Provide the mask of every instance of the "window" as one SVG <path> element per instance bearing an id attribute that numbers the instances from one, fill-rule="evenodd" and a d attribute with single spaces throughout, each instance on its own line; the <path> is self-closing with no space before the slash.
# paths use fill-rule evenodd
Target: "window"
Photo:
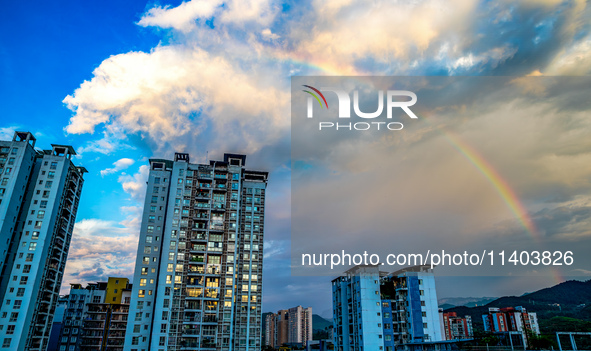
<path id="1" fill-rule="evenodd" d="M 152 243 L 153 237 L 151 236 L 146 236 L 146 243 Z"/>
<path id="2" fill-rule="evenodd" d="M 40 204 L 40 208 L 46 208 L 47 206 L 47 201 L 41 201 Z"/>
<path id="3" fill-rule="evenodd" d="M 55 171 L 49 171 L 47 177 L 49 179 L 53 179 L 55 176 Z"/>
<path id="4" fill-rule="evenodd" d="M 15 296 L 20 297 L 24 296 L 25 288 L 18 288 L 17 293 L 17 295 Z"/>
<path id="5" fill-rule="evenodd" d="M 9 178 L 3 178 L 1 184 L 3 186 L 7 185 L 8 181 Z"/>
<path id="6" fill-rule="evenodd" d="M 34 251 L 36 249 L 37 243 L 35 242 L 31 242 L 29 245 L 29 251 Z"/>
<path id="7" fill-rule="evenodd" d="M 141 297 L 145 297 L 145 291 L 144 289 L 140 289 L 138 292 L 138 297 L 143 298 Z"/>
<path id="8" fill-rule="evenodd" d="M 18 317 L 18 312 L 12 312 L 10 318 L 9 322 L 16 322 L 16 321 Z"/>
<path id="9" fill-rule="evenodd" d="M 11 340 L 13 339 L 10 338 L 4 338 L 3 341 L 2 347 L 5 348 L 9 348 L 11 344 Z"/>
<path id="10" fill-rule="evenodd" d="M 150 254 L 151 252 L 151 247 L 149 246 L 145 246 L 144 249 L 144 253 L 146 254 Z"/>
<path id="11" fill-rule="evenodd" d="M 163 323 L 162 325 L 161 323 L 161 331 L 159 332 L 163 333 L 166 333 L 167 331 L 167 324 Z"/>
<path id="12" fill-rule="evenodd" d="M 38 239 L 39 237 L 39 232 L 37 231 L 33 231 L 31 239 Z"/>
<path id="13" fill-rule="evenodd" d="M 57 167 L 57 162 L 51 162 L 50 168 L 51 170 L 55 170 Z"/>
<path id="14" fill-rule="evenodd" d="M 22 300 L 15 300 L 14 303 L 13 308 L 16 309 L 20 309 L 22 302 Z"/>
<path id="15" fill-rule="evenodd" d="M 15 326 L 16 325 L 8 325 L 7 328 L 6 333 L 7 335 L 11 335 L 14 334 Z"/>
<path id="16" fill-rule="evenodd" d="M 149 264 L 150 260 L 149 257 L 143 257 L 142 263 L 145 264 Z"/>
<path id="17" fill-rule="evenodd" d="M 39 210 L 37 214 L 37 218 L 39 219 L 43 219 L 45 214 L 45 211 L 43 210 Z"/>
<path id="18" fill-rule="evenodd" d="M 35 224 L 35 228 L 41 228 L 42 224 L 42 221 L 36 221 Z"/>
<path id="19" fill-rule="evenodd" d="M 34 254 L 30 253 L 28 253 L 25 260 L 27 262 L 32 262 L 34 257 Z"/>
<path id="20" fill-rule="evenodd" d="M 141 270 L 141 275 L 147 275 L 148 273 L 148 268 L 146 267 L 142 267 Z"/>
<path id="21" fill-rule="evenodd" d="M 24 265 L 23 272 L 24 273 L 29 273 L 31 268 L 31 265 Z"/>
<path id="22" fill-rule="evenodd" d="M 49 197 L 49 193 L 51 192 L 48 191 L 43 191 L 43 195 L 42 196 L 43 198 L 47 198 Z"/>

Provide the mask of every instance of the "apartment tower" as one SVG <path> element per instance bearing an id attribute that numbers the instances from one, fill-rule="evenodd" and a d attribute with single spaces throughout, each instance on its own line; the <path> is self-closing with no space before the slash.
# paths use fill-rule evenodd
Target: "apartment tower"
<path id="1" fill-rule="evenodd" d="M 0 346 L 5 349 L 16 350 L 45 350 L 49 340 L 54 311 L 59 298 L 59 293 L 83 183 L 84 168 L 75 166 L 70 158 L 76 154 L 72 146 L 52 144 L 52 150 L 39 151 L 35 149 L 35 138 L 30 132 L 15 132 L 12 141 L 0 141 L 0 263 L 1 267 L 0 298 Z"/>
<path id="2" fill-rule="evenodd" d="M 196 350 L 260 350 L 262 317 L 261 304 L 265 192 L 268 173 L 245 169 L 246 155 L 224 154 L 224 161 L 211 161 L 207 164 L 191 164 L 187 153 L 175 153 L 174 160 L 150 159 L 150 169 L 139 241 L 128 324 L 124 349 L 133 351 Z"/>
<path id="3" fill-rule="evenodd" d="M 437 344 L 441 346 L 445 344 L 441 331 L 434 277 L 430 266 L 420 266 L 408 267 L 389 274 L 378 270 L 380 266 L 355 266 L 332 281 L 333 299 L 333 317 L 335 350 L 345 351 L 378 350 L 393 351 L 397 349 L 410 349 Z"/>

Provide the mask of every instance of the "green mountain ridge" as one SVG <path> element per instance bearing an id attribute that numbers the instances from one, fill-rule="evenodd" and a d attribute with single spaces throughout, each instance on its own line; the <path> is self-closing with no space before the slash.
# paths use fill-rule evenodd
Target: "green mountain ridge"
<path id="1" fill-rule="evenodd" d="M 521 296 L 507 296 L 496 299 L 483 306 L 473 307 L 459 306 L 445 309 L 444 312 L 455 312 L 460 316 L 471 315 L 475 331 L 483 331 L 483 324 L 482 315 L 488 313 L 488 307 L 510 307 L 523 306 L 530 312 L 537 312 L 541 333 L 548 334 L 557 331 L 564 331 L 571 327 L 576 329 L 570 331 L 581 331 L 591 329 L 591 308 L 591 281 L 577 281 L 571 280 Z"/>

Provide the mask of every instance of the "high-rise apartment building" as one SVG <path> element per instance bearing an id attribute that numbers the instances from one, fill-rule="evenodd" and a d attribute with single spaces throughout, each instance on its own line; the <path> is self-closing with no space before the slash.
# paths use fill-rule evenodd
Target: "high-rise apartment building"
<path id="1" fill-rule="evenodd" d="M 313 330 L 312 321 L 312 307 L 304 308 L 302 306 L 298 306 L 289 309 L 288 312 L 289 316 L 288 325 L 288 343 L 302 344 L 305 346 L 307 341 L 312 339 Z"/>
<path id="2" fill-rule="evenodd" d="M 131 294 L 128 278 L 109 277 L 108 282 L 96 284 L 104 288 L 101 294 L 97 294 L 87 301 L 84 321 L 82 327 L 80 351 L 123 351 Z"/>
<path id="3" fill-rule="evenodd" d="M 343 276 L 337 278 L 332 281 L 333 311 L 335 351 L 384 350 L 382 311 L 382 303 L 380 293 L 380 280 L 382 275 L 377 266 L 357 266 L 345 272 Z"/>
<path id="4" fill-rule="evenodd" d="M 134 278 L 130 311 L 124 350 L 138 351 L 191 350 L 260 350 L 262 317 L 261 304 L 265 192 L 268 173 L 245 169 L 246 155 L 224 154 L 224 161 L 211 161 L 207 164 L 190 164 L 188 154 L 176 153 L 173 160 L 151 159 Z"/>
<path id="5" fill-rule="evenodd" d="M 34 147 L 36 140 L 32 134 L 27 132 L 15 132 L 12 141 L 0 141 L 0 262 L 2 266 L 0 289 L 0 348 L 15 350 L 44 350 L 48 344 L 54 311 L 57 303 L 72 233 L 86 170 L 73 164 L 71 157 L 76 154 L 72 146 L 52 144 L 52 150 L 37 151 Z"/>
<path id="6" fill-rule="evenodd" d="M 411 349 L 415 346 L 442 342 L 443 338 L 441 331 L 434 277 L 431 269 L 427 266 L 409 267 L 389 274 L 379 271 L 379 266 L 358 266 L 349 270 L 342 276 L 332 280 L 333 300 L 334 338 L 336 350 L 379 350 L 392 351 L 396 349 Z"/>
<path id="7" fill-rule="evenodd" d="M 63 303 L 63 317 L 59 322 L 53 321 L 52 334 L 56 339 L 54 347 L 48 349 L 48 351 L 122 351 L 125 335 L 131 292 L 128 278 L 109 277 L 108 282 L 89 283 L 85 288 L 80 284 L 71 284 L 70 293 L 59 300 Z"/>
<path id="8" fill-rule="evenodd" d="M 278 347 L 287 344 L 294 345 L 296 344 L 306 346 L 307 342 L 312 340 L 313 331 L 312 318 L 313 315 L 311 307 L 305 308 L 298 306 L 285 310 L 281 310 L 274 314 L 269 314 L 265 320 L 266 326 L 265 345 L 273 347 Z"/>
<path id="9" fill-rule="evenodd" d="M 275 345 L 276 331 L 276 315 L 272 313 L 269 313 L 265 315 L 264 325 L 265 325 L 264 331 L 265 329 L 265 345 L 270 347 L 275 348 L 276 344 Z"/>
<path id="10" fill-rule="evenodd" d="M 530 335 L 539 335 L 540 331 L 536 312 L 529 312 L 523 307 L 519 306 L 517 307 L 509 307 L 503 308 L 489 307 L 489 311 L 488 314 L 482 315 L 485 332 L 500 333 L 520 333 L 522 337 L 523 345 L 527 345 Z"/>
<path id="11" fill-rule="evenodd" d="M 473 330 L 471 316 L 467 315 L 463 317 L 459 317 L 456 312 L 443 312 L 440 308 L 440 322 L 445 340 L 455 340 L 468 339 L 473 337 Z"/>

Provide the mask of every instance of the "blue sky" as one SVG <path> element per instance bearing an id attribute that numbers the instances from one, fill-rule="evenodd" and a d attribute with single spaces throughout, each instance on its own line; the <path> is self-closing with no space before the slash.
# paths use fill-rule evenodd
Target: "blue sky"
<path id="1" fill-rule="evenodd" d="M 544 75 L 590 75 L 591 65 L 590 9 L 585 1 L 529 0 L 518 4 L 508 1 L 443 1 L 431 0 L 415 2 L 363 1 L 211 1 L 178 2 L 113 1 L 91 2 L 5 2 L 0 17 L 0 136 L 10 137 L 15 129 L 34 132 L 42 149 L 53 143 L 72 144 L 80 154 L 75 161 L 88 169 L 64 283 L 96 281 L 114 275 L 130 276 L 133 268 L 148 157 L 171 157 L 174 151 L 190 152 L 194 161 L 221 157 L 224 151 L 248 153 L 248 166 L 271 171 L 266 235 L 265 311 L 298 305 L 312 305 L 319 313 L 330 314 L 330 290 L 325 278 L 294 278 L 289 276 L 290 214 L 290 149 L 289 88 L 291 75 Z M 533 287 L 545 286 L 553 281 L 539 278 L 524 282 L 488 280 L 489 286 L 481 283 L 469 295 L 519 294 Z M 460 296 L 469 280 L 441 285 L 441 295 Z M 533 202 L 532 209 L 543 210 Z"/>

